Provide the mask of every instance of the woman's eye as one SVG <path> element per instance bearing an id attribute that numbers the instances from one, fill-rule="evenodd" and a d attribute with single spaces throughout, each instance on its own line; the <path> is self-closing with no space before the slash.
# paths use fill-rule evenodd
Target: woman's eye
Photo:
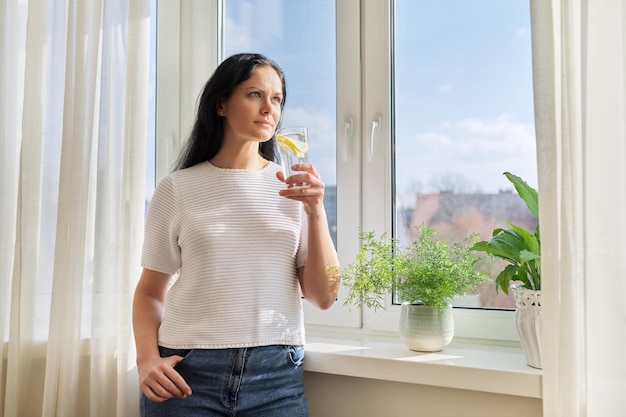
<path id="1" fill-rule="evenodd" d="M 275 103 L 279 103 L 279 105 L 282 101 L 282 97 L 276 96 L 278 97 L 273 97 L 272 99 Z"/>
<path id="2" fill-rule="evenodd" d="M 251 92 L 250 95 L 251 97 L 260 98 L 261 96 L 260 92 Z"/>

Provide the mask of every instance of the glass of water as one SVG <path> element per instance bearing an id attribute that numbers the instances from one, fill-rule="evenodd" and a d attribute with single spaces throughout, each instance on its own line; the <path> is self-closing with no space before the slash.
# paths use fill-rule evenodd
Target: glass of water
<path id="1" fill-rule="evenodd" d="M 292 169 L 292 165 L 302 163 L 308 163 L 308 133 L 306 127 L 285 127 L 276 132 L 276 142 L 285 179 L 296 173 Z M 293 184 L 291 188 L 309 187 L 307 183 Z"/>

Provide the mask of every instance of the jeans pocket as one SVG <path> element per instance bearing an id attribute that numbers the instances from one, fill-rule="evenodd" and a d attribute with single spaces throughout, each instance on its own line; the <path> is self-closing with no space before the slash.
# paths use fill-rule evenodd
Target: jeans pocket
<path id="1" fill-rule="evenodd" d="M 305 355 L 303 346 L 286 346 L 286 350 L 288 358 L 292 364 L 297 367 L 302 365 Z"/>

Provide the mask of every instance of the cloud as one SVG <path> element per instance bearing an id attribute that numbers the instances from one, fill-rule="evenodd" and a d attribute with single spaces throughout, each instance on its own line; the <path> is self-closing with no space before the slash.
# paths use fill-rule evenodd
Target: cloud
<path id="1" fill-rule="evenodd" d="M 336 130 L 335 117 L 322 110 L 315 110 L 300 108 L 293 108 L 289 107 L 284 110 L 282 127 L 297 126 L 305 126 L 308 130 L 310 152 L 309 157 L 310 162 L 314 164 L 316 168 L 327 185 L 331 185 L 336 184 Z"/>
<path id="2" fill-rule="evenodd" d="M 282 126 L 307 126 L 309 133 L 310 147 L 313 151 L 334 146 L 336 141 L 335 124 L 335 118 L 330 115 L 325 111 L 321 110 L 312 110 L 301 108 L 288 108 L 284 111 Z"/>
<path id="3" fill-rule="evenodd" d="M 398 132 L 396 157 L 398 193 L 408 192 L 418 184 L 422 190 L 427 190 L 429 184 L 434 184 L 442 178 L 463 178 L 465 182 L 464 186 L 467 190 L 482 192 L 497 192 L 502 189 L 511 189 L 510 184 L 502 174 L 505 171 L 512 171 L 536 187 L 536 154 L 534 129 L 532 125 L 515 121 L 509 114 L 502 114 L 492 119 L 467 118 L 444 123 L 437 129 L 405 136 Z M 309 130 L 309 136 L 312 162 L 328 185 L 335 184 L 336 178 L 336 126 L 335 117 L 322 110 L 288 107 L 283 116 L 283 126 L 306 126 Z"/>
<path id="4" fill-rule="evenodd" d="M 511 186 L 501 173 L 508 170 L 521 176 L 530 183 L 536 182 L 536 151 L 534 126 L 514 121 L 508 114 L 503 114 L 493 119 L 483 119 L 469 118 L 445 123 L 435 131 L 418 133 L 404 139 L 400 133 L 397 139 L 397 179 L 400 187 L 411 187 L 411 184 L 430 182 L 435 177 L 458 175 L 472 180 L 472 188 L 485 192 L 496 192 L 502 189 L 507 189 Z"/>
<path id="5" fill-rule="evenodd" d="M 266 45 L 270 45 L 274 42 L 281 41 L 283 36 L 282 27 L 282 11 L 285 7 L 281 4 L 281 0 L 267 0 L 263 2 L 241 1 L 238 5 L 238 9 L 233 11 L 226 15 L 225 24 L 228 50 L 232 53 L 252 51 L 254 45 L 254 50 L 263 49 Z M 236 16 L 234 21 L 229 15 Z M 254 31 L 255 28 L 261 28 L 257 31 Z"/>
<path id="6" fill-rule="evenodd" d="M 518 37 L 526 37 L 529 33 L 529 32 L 528 28 L 524 27 L 520 27 L 516 29 L 515 34 Z"/>
<path id="7" fill-rule="evenodd" d="M 246 51 L 250 50 L 253 43 L 253 39 L 250 33 L 249 28 L 246 24 L 238 24 L 236 21 L 226 17 L 225 26 L 228 28 L 226 33 L 228 48 L 233 54 L 242 51 Z"/>
<path id="8" fill-rule="evenodd" d="M 438 86 L 438 91 L 443 92 L 447 92 L 451 91 L 453 87 L 451 83 L 445 83 Z"/>

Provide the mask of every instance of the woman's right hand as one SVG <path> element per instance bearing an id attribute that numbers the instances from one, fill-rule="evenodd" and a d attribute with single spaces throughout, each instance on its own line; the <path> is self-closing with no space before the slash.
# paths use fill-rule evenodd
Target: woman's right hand
<path id="1" fill-rule="evenodd" d="M 185 398 L 193 393 L 191 389 L 184 379 L 174 368 L 184 358 L 177 355 L 173 355 L 165 358 L 157 357 L 144 362 L 138 362 L 138 368 L 139 380 L 141 389 L 148 399 L 155 402 L 162 402 L 171 398 Z"/>
<path id="2" fill-rule="evenodd" d="M 161 402 L 171 398 L 184 398 L 192 394 L 191 389 L 179 373 L 173 368 L 184 359 L 180 356 L 175 355 L 161 358 L 158 347 L 158 331 L 163 313 L 163 305 L 171 275 L 144 268 L 136 288 L 133 303 L 133 327 L 137 352 L 137 365 L 141 390 L 150 401 Z"/>

